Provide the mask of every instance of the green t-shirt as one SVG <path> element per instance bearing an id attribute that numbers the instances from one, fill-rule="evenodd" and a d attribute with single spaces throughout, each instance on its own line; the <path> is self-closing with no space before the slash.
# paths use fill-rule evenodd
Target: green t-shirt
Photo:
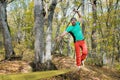
<path id="1" fill-rule="evenodd" d="M 69 33 L 73 36 L 74 40 L 74 42 L 81 40 L 85 39 L 84 38 L 80 24 L 80 22 L 76 22 L 76 24 L 77 25 L 73 26 L 72 25 L 67 27 L 65 31 Z"/>

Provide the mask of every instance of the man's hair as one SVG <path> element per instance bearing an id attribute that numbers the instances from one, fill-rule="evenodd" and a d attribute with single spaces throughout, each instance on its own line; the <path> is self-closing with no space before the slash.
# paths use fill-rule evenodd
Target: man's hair
<path id="1" fill-rule="evenodd" d="M 75 17 L 71 18 L 70 22 L 71 21 L 74 19 L 75 20 L 77 21 L 77 20 Z"/>

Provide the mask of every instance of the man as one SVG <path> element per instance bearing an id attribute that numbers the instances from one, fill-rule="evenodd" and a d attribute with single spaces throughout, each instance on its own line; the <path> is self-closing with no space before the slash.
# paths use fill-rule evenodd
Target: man
<path id="1" fill-rule="evenodd" d="M 78 22 L 76 18 L 71 18 L 71 23 L 72 25 L 67 27 L 65 31 L 59 36 L 57 37 L 57 41 L 58 41 L 62 38 L 68 33 L 69 33 L 73 36 L 74 40 L 74 43 L 76 55 L 76 64 L 78 67 L 79 69 L 82 64 L 82 61 L 86 58 L 87 54 L 88 53 L 86 44 L 84 40 L 84 36 L 82 32 L 81 25 L 80 27 L 80 22 L 82 22 L 82 18 L 78 11 L 74 9 L 73 11 L 77 13 L 79 17 L 79 21 Z M 82 53 L 80 53 L 81 51 L 79 50 L 82 50 Z"/>

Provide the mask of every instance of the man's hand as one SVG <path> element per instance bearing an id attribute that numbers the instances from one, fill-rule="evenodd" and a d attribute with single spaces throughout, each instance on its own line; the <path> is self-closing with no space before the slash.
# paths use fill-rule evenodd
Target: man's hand
<path id="1" fill-rule="evenodd" d="M 61 38 L 59 35 L 55 40 L 58 42 L 62 39 Z"/>
<path id="2" fill-rule="evenodd" d="M 55 39 L 57 42 L 61 40 L 68 32 L 64 31 L 62 34 Z"/>
<path id="3" fill-rule="evenodd" d="M 77 13 L 80 12 L 74 8 L 73 11 Z"/>
<path id="4" fill-rule="evenodd" d="M 79 12 L 79 11 L 74 8 L 73 11 L 78 14 L 79 18 L 79 20 L 82 24 L 83 19 L 82 21 L 82 17 Z"/>

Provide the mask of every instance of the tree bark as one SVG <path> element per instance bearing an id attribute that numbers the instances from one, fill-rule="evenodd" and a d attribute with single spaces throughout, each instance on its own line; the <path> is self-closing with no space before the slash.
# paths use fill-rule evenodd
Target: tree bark
<path id="1" fill-rule="evenodd" d="M 67 42 L 67 50 L 68 48 L 67 52 L 67 56 L 70 56 L 71 55 L 71 51 L 70 42 L 70 33 L 67 37 L 69 40 Z"/>
<path id="2" fill-rule="evenodd" d="M 85 11 L 85 2 L 86 1 L 82 0 L 82 6 L 80 7 L 82 7 L 81 11 L 82 9 L 81 13 L 82 11 L 82 15 L 83 17 L 85 15 L 84 11 L 85 13 L 84 9 Z M 82 31 L 84 35 L 85 33 L 85 22 L 83 18 L 82 27 Z"/>
<path id="3" fill-rule="evenodd" d="M 57 4 L 57 0 L 52 0 L 52 2 L 49 8 L 50 12 L 49 10 L 48 18 L 48 22 L 46 34 L 46 61 L 48 65 L 47 66 L 49 69 L 50 67 L 51 58 L 52 46 L 52 24 L 54 12 L 55 8 Z"/>
<path id="4" fill-rule="evenodd" d="M 35 63 L 44 63 L 45 62 L 44 59 L 44 21 L 43 6 L 43 0 L 34 0 L 34 15 L 35 23 L 34 21 L 35 25 L 34 23 L 35 31 L 35 45 L 34 43 L 35 47 Z"/>
<path id="5" fill-rule="evenodd" d="M 62 10 L 63 14 L 63 17 L 62 21 L 61 21 L 64 26 L 66 24 L 66 20 L 65 19 L 67 18 L 65 18 L 67 14 L 67 11 L 70 5 L 70 1 L 68 0 L 67 0 L 65 5 L 67 6 L 65 6 L 61 5 Z M 67 46 L 67 52 L 64 52 L 68 54 L 66 55 L 69 56 L 70 56 L 71 53 L 70 40 L 66 41 L 67 43 L 65 44 L 67 44 L 66 48 Z M 63 52 L 62 52 L 64 48 L 63 49 L 62 45 L 60 47 L 60 49 L 61 55 L 63 53 Z M 64 40 L 65 39 L 63 39 L 60 44 L 61 44 L 63 44 L 64 46 Z M 70 39 L 70 35 L 67 35 L 67 38 Z M 66 26 L 67 27 L 70 25 Z"/>
<path id="6" fill-rule="evenodd" d="M 96 4 L 97 0 L 92 0 L 92 5 L 93 17 L 93 23 L 92 34 L 91 38 L 92 44 L 92 49 L 95 49 L 97 47 L 96 38 L 96 29 L 97 21 L 96 23 L 97 17 L 97 8 Z"/>
<path id="7" fill-rule="evenodd" d="M 7 2 L 4 0 L 5 1 L 0 1 L 0 26 L 2 27 L 3 31 L 2 30 L 4 40 L 5 52 L 5 59 L 10 59 L 11 57 L 11 56 L 15 55 L 12 45 L 12 41 L 9 28 L 7 21 L 7 11 L 6 13 Z"/>

